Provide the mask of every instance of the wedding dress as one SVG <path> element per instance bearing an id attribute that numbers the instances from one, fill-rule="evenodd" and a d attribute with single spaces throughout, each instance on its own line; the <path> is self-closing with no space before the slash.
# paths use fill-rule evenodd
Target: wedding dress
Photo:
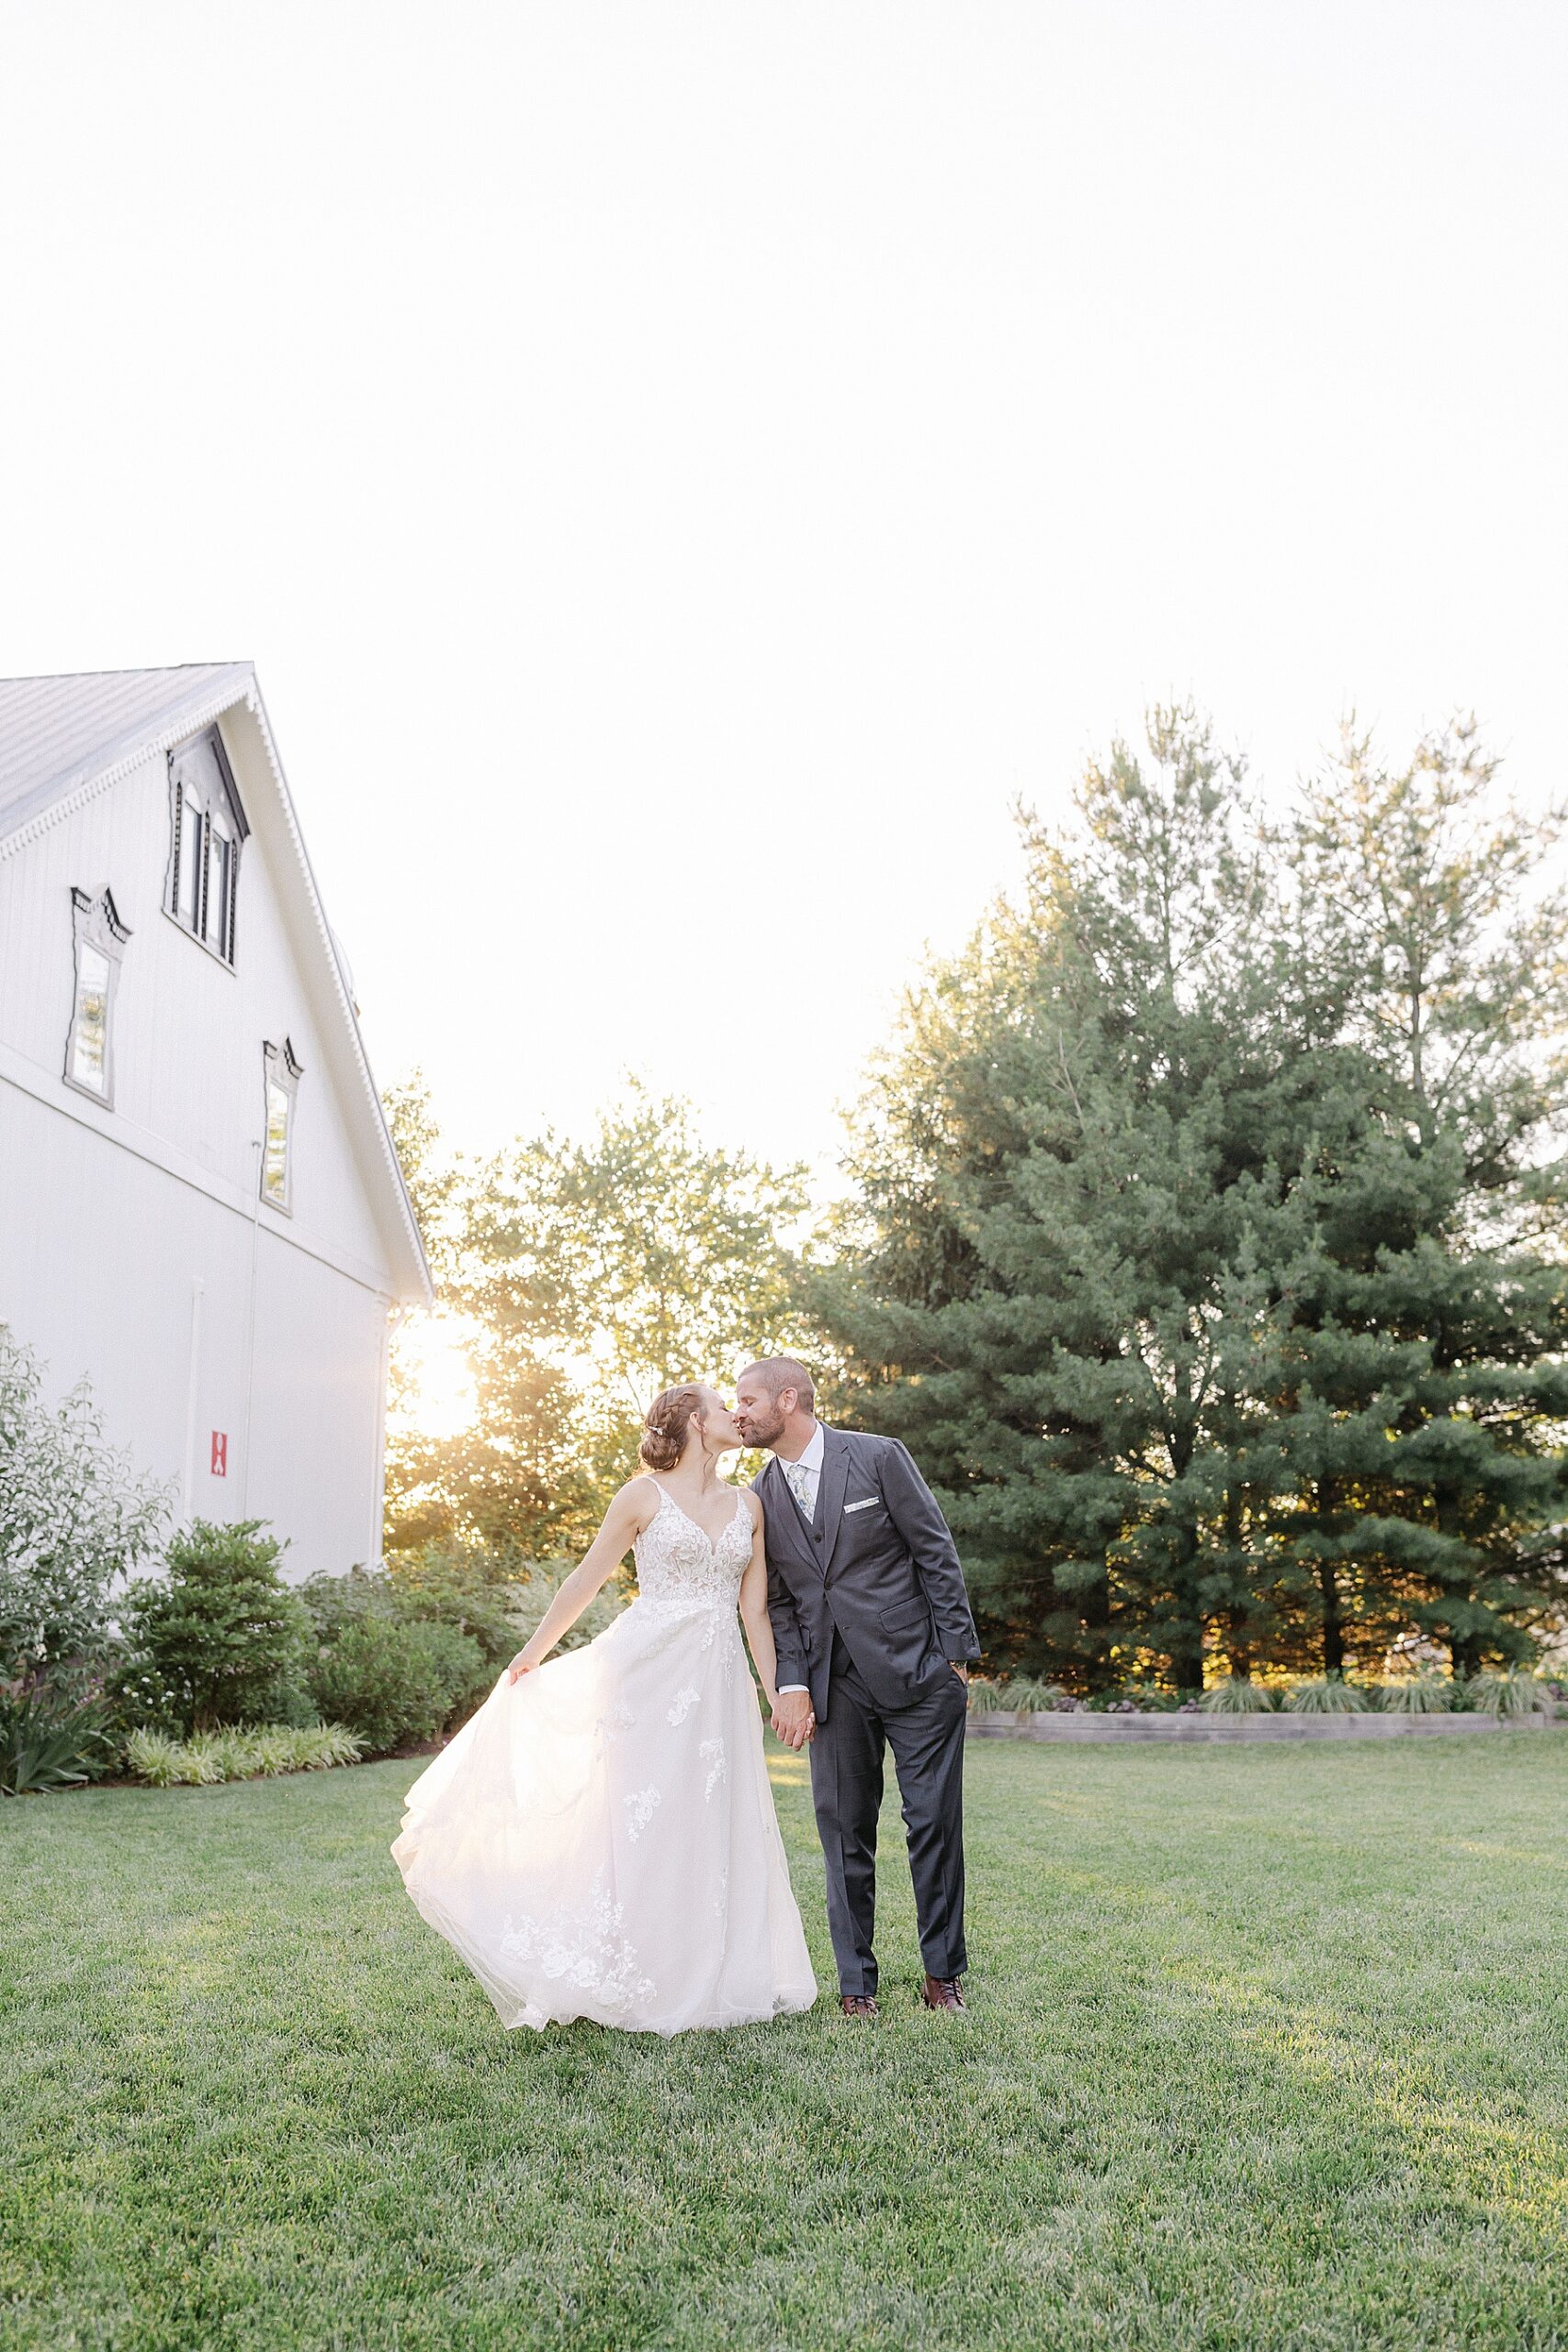
<path id="1" fill-rule="evenodd" d="M 597 1639 L 512 1682 L 504 1672 L 487 1700 L 409 1791 L 401 1834 L 391 1848 L 416 1906 L 473 1970 L 507 2028 L 579 2018 L 657 2033 L 739 2025 L 810 2007 L 817 1991 L 775 1817 L 755 1690 L 745 1660 L 737 1612 L 739 1584 L 751 1553 L 751 1526 L 743 1498 L 716 1545 L 661 1487 L 657 1512 L 635 1545 L 639 1596 Z"/>

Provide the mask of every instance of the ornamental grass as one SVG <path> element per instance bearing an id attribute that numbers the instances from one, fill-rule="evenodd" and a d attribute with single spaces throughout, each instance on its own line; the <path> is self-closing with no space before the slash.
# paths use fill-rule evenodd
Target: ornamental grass
<path id="1" fill-rule="evenodd" d="M 1071 1699 L 1071 1694 L 1061 1685 L 1038 1679 L 1020 1678 L 1003 1685 L 1005 1694 L 998 1703 L 1022 1713 L 1051 1712 Z"/>
<path id="2" fill-rule="evenodd" d="M 1366 1691 L 1346 1682 L 1337 1673 L 1299 1680 L 1289 1689 L 1283 1702 L 1285 1710 L 1293 1713 L 1313 1714 L 1334 1714 L 1357 1713 L 1369 1711 L 1369 1699 Z"/>
<path id="3" fill-rule="evenodd" d="M 1540 1679 L 1526 1671 L 1486 1669 L 1469 1677 L 1464 1688 L 1466 1701 L 1472 1710 L 1512 1719 L 1527 1718 L 1538 1713 L 1551 1715 L 1554 1712 L 1553 1697 Z"/>
<path id="4" fill-rule="evenodd" d="M 1213 1714 L 1247 1714 L 1273 1712 L 1275 1696 L 1268 1689 L 1242 1677 L 1231 1677 L 1213 1686 L 1204 1692 L 1199 1702 L 1201 1712 Z"/>
<path id="5" fill-rule="evenodd" d="M 198 1785 L 333 1768 L 357 1761 L 365 1746 L 356 1735 L 339 1724 L 301 1727 L 273 1725 L 236 1727 L 195 1735 L 183 1742 L 144 1729 L 131 1733 L 127 1742 L 127 1760 L 132 1776 L 152 1786 Z"/>
<path id="6" fill-rule="evenodd" d="M 1437 1671 L 1423 1671 L 1410 1676 L 1390 1680 L 1382 1685 L 1378 1697 L 1382 1711 L 1392 1713 L 1424 1714 L 1451 1712 L 1459 1702 L 1461 1693 L 1450 1677 Z"/>

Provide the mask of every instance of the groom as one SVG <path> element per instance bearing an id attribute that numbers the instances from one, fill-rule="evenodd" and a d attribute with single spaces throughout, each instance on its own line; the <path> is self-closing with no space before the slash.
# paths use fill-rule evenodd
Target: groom
<path id="1" fill-rule="evenodd" d="M 875 1848 L 886 1745 L 897 1764 L 929 2008 L 962 2010 L 964 1967 L 962 1782 L 968 1668 L 980 1652 L 956 1548 L 942 1514 L 907 1450 L 897 1440 L 828 1429 L 815 1419 L 813 1381 L 798 1361 L 777 1357 L 754 1363 L 739 1379 L 735 1419 L 745 1441 L 773 1453 L 754 1485 L 764 1510 L 770 1613 L 777 1654 L 778 1701 L 772 1727 L 795 1748 L 810 1742 L 815 1813 L 826 1860 L 829 1917 L 845 2015 L 876 2018 L 877 1967 L 873 1949 Z"/>

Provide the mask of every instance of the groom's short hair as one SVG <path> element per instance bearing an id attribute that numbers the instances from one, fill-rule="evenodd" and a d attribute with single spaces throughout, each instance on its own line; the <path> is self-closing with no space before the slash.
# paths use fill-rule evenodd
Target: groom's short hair
<path id="1" fill-rule="evenodd" d="M 814 1412 L 815 1391 L 811 1374 L 798 1360 L 786 1357 L 756 1360 L 741 1377 L 756 1376 L 775 1402 L 783 1389 L 791 1388 L 795 1391 L 798 1408 L 808 1413 Z"/>

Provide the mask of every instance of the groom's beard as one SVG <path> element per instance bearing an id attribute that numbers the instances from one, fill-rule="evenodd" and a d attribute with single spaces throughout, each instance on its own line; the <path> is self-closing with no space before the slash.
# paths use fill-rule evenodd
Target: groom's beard
<path id="1" fill-rule="evenodd" d="M 784 1422 L 783 1414 L 776 1414 L 769 1423 L 752 1416 L 740 1429 L 747 1446 L 772 1449 L 784 1431 Z"/>

